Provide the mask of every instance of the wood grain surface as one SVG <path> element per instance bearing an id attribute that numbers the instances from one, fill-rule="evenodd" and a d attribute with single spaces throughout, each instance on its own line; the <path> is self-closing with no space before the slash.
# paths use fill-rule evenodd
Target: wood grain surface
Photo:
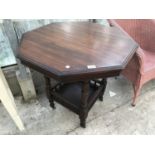
<path id="1" fill-rule="evenodd" d="M 20 45 L 19 52 L 19 56 L 23 63 L 41 72 L 46 73 L 51 76 L 59 79 L 68 78 L 74 78 L 85 75 L 85 77 L 93 78 L 97 75 L 102 77 L 104 72 L 108 73 L 112 72 L 116 74 L 118 70 L 117 74 L 124 68 L 133 55 L 136 50 L 138 46 L 134 41 L 118 29 L 113 27 L 105 27 L 98 24 L 87 22 L 70 22 L 68 23 L 56 23 L 50 24 L 24 34 Z"/>

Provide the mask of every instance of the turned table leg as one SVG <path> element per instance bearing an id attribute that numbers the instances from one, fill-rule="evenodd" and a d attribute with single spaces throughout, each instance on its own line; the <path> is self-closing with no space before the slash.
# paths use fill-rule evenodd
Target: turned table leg
<path id="1" fill-rule="evenodd" d="M 107 83 L 107 79 L 102 79 L 101 84 L 102 86 L 103 84 L 103 88 L 99 97 L 99 100 L 102 101 L 103 101 L 103 98 L 105 91 Z"/>
<path id="2" fill-rule="evenodd" d="M 88 108 L 87 107 L 88 103 L 89 89 L 89 83 L 90 82 L 86 81 L 84 83 L 83 81 L 82 92 L 81 100 L 80 109 L 80 123 L 81 127 L 85 128 L 86 126 L 86 120 L 88 113 Z"/>
<path id="3" fill-rule="evenodd" d="M 45 75 L 46 89 L 46 93 L 50 103 L 50 105 L 54 110 L 55 108 L 55 106 L 53 98 L 50 92 L 53 90 L 51 90 L 52 88 L 51 87 L 50 78 L 46 76 Z"/>

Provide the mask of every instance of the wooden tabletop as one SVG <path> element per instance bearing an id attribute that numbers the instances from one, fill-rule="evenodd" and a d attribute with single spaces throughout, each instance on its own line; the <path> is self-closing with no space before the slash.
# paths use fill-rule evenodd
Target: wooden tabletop
<path id="1" fill-rule="evenodd" d="M 91 78 L 95 78 L 105 76 L 114 76 L 120 72 L 127 64 L 135 52 L 138 46 L 134 41 L 125 34 L 116 28 L 112 27 L 101 26 L 101 25 L 89 22 L 70 22 L 68 23 L 53 23 L 42 27 L 24 34 L 20 46 L 19 53 L 19 57 L 23 63 L 47 75 L 55 78 L 59 80 L 77 80 Z"/>

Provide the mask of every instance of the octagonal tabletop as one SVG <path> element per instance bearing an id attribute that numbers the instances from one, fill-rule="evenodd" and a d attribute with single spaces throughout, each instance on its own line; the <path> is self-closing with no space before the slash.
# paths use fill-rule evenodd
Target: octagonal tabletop
<path id="1" fill-rule="evenodd" d="M 102 77 L 107 76 L 114 76 L 119 74 L 122 69 L 124 69 L 128 62 L 131 58 L 135 52 L 138 46 L 136 42 L 117 28 L 113 27 L 105 27 L 98 24 L 93 23 L 89 22 L 68 22 L 66 23 L 53 23 L 34 30 L 28 32 L 23 35 L 19 51 L 19 57 L 23 63 L 47 75 L 55 78 L 59 80 L 77 80 Z"/>

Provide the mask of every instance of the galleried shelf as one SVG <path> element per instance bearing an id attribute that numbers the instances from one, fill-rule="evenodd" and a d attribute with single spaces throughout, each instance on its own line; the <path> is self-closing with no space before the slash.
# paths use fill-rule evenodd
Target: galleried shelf
<path id="1" fill-rule="evenodd" d="M 67 108 L 79 115 L 82 113 L 83 109 L 85 109 L 85 116 L 87 116 L 88 112 L 91 108 L 98 98 L 102 101 L 103 100 L 103 96 L 106 86 L 106 79 L 101 79 L 99 80 L 91 80 L 86 83 L 82 82 L 70 83 L 66 84 L 60 83 L 50 89 L 50 97 L 52 98 L 52 104 L 54 104 L 53 102 L 56 101 Z M 87 92 L 87 96 L 83 96 L 86 89 L 88 90 Z M 85 122 L 80 124 L 82 125 L 80 126 L 85 127 Z M 86 88 L 84 91 L 84 87 Z M 86 85 L 88 86 L 85 86 Z M 86 100 L 85 98 L 86 97 Z"/>

